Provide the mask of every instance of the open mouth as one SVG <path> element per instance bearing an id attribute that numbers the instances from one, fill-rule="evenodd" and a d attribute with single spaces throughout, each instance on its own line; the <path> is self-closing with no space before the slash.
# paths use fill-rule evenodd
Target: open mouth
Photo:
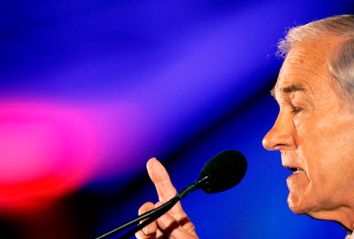
<path id="1" fill-rule="evenodd" d="M 292 167 L 284 167 L 286 168 L 293 172 L 293 174 L 298 174 L 304 171 L 302 168 Z"/>

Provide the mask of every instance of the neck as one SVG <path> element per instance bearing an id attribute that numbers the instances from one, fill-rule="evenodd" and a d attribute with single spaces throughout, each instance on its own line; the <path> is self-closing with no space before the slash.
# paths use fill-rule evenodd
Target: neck
<path id="1" fill-rule="evenodd" d="M 325 211 L 321 211 L 313 212 L 309 213 L 309 216 L 320 220 L 324 220 L 335 221 L 342 225 L 345 229 L 351 233 L 354 229 L 354 208 L 352 207 L 343 207 L 345 206 L 334 209 L 336 210 Z"/>

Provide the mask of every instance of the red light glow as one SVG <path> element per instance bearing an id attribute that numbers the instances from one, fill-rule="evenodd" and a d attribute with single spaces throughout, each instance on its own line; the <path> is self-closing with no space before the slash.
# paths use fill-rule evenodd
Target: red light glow
<path id="1" fill-rule="evenodd" d="M 61 196 L 73 191 L 86 182 L 98 158 L 96 138 L 93 128 L 85 115 L 77 110 L 56 106 L 31 103 L 9 103 L 0 105 L 0 211 L 21 212 L 45 207 L 51 202 Z"/>

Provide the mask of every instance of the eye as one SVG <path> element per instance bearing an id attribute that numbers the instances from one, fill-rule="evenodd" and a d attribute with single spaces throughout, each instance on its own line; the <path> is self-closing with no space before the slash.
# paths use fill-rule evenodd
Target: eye
<path id="1" fill-rule="evenodd" d="M 303 109 L 299 107 L 295 106 L 291 106 L 292 108 L 292 113 L 298 113 L 302 111 Z"/>

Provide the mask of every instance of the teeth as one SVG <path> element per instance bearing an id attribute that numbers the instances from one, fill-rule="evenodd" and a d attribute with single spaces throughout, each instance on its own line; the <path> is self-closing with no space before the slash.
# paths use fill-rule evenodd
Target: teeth
<path id="1" fill-rule="evenodd" d="M 295 173 L 298 172 L 303 171 L 303 169 L 294 167 L 285 167 Z"/>

